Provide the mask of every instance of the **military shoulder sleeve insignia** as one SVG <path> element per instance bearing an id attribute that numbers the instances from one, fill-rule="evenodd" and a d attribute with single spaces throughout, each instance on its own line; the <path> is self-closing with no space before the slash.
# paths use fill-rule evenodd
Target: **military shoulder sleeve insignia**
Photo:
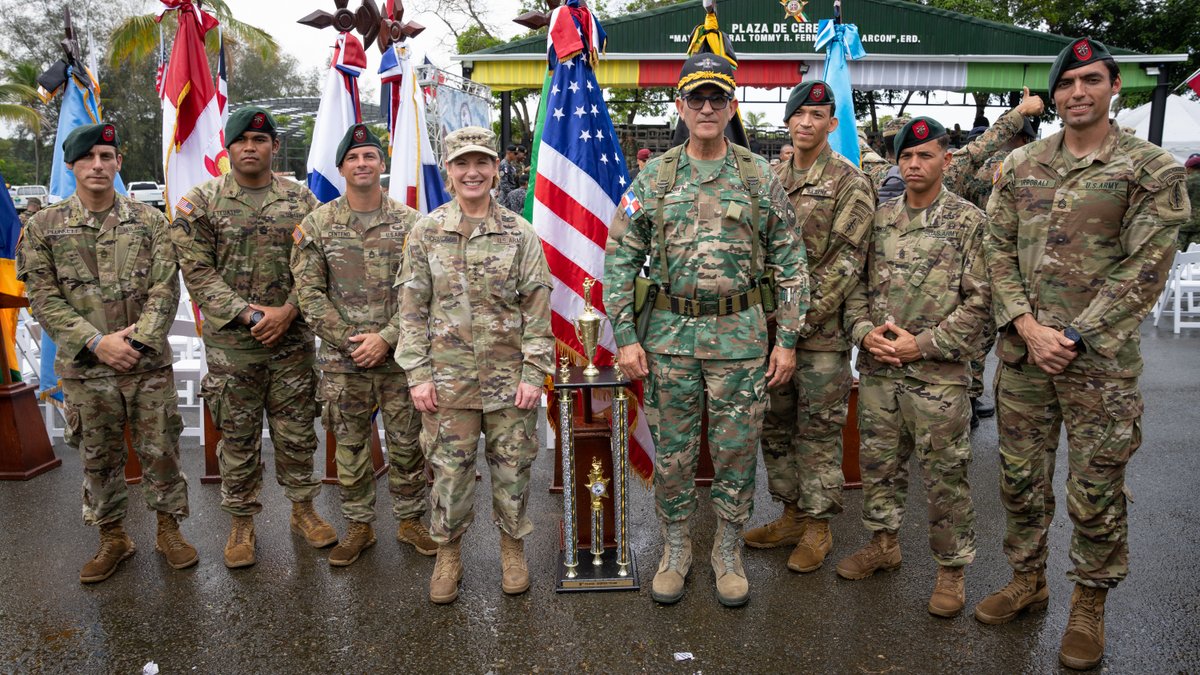
<path id="1" fill-rule="evenodd" d="M 642 210 L 642 204 L 632 188 L 631 188 L 623 194 L 620 204 L 620 207 L 625 213 L 630 220 L 634 219 Z"/>
<path id="2" fill-rule="evenodd" d="M 186 197 L 182 197 L 176 205 L 175 210 L 184 215 L 188 216 L 192 215 L 195 207 Z"/>
<path id="3" fill-rule="evenodd" d="M 292 233 L 292 238 L 295 245 L 302 248 L 312 241 L 311 239 L 301 225 L 297 224 Z"/>
<path id="4" fill-rule="evenodd" d="M 992 184 L 994 185 L 999 182 L 1003 172 L 1004 166 L 1004 162 L 998 162 L 993 173 L 992 180 Z"/>

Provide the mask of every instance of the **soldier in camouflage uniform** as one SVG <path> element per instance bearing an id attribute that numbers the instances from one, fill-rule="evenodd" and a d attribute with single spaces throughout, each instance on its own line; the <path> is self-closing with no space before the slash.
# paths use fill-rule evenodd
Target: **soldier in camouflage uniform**
<path id="1" fill-rule="evenodd" d="M 826 138 L 837 126 L 834 101 L 827 84 L 815 79 L 796 86 L 789 97 L 784 116 L 796 151 L 791 161 L 774 168 L 794 207 L 808 258 L 812 301 L 799 334 L 796 374 L 791 381 L 771 391 L 769 408 L 764 420 L 762 449 L 771 496 L 785 504 L 782 516 L 767 525 L 745 532 L 747 546 L 765 548 L 796 544 L 787 564 L 792 571 L 809 572 L 819 569 L 832 546 L 829 520 L 842 511 L 842 436 L 853 378 L 850 367 L 850 342 L 842 324 L 843 303 L 859 278 L 867 253 L 876 203 L 871 185 L 863 173 L 832 150 Z"/>
<path id="2" fill-rule="evenodd" d="M 425 462 L 418 443 L 421 421 L 412 403 L 404 374 L 393 358 L 399 335 L 398 303 L 393 285 L 402 261 L 404 239 L 421 213 L 387 197 L 380 188 L 380 176 L 386 166 L 382 142 L 362 123 L 348 128 L 337 150 L 337 167 L 347 182 L 346 194 L 310 213 L 295 230 L 291 265 L 302 315 L 322 341 L 317 361 L 322 372 L 323 425 L 336 436 L 336 459 L 344 516 L 349 522 L 348 533 L 330 553 L 329 564 L 348 567 L 374 542 L 375 479 L 371 457 L 371 417 L 376 405 L 386 432 L 390 482 L 399 541 L 409 543 L 426 556 L 437 551 L 420 519 L 426 510 Z"/>
<path id="3" fill-rule="evenodd" d="M 1186 250 L 1191 243 L 1200 242 L 1200 208 L 1196 208 L 1195 204 L 1200 204 L 1200 153 L 1195 153 L 1190 156 L 1186 162 L 1187 176 L 1187 186 L 1190 202 L 1193 206 L 1191 221 L 1182 227 L 1179 236 L 1178 246 L 1180 250 Z"/>
<path id="4" fill-rule="evenodd" d="M 279 147 L 274 120 L 266 110 L 249 105 L 231 115 L 224 132 L 233 172 L 198 186 L 177 202 L 171 231 L 188 291 L 204 315 L 203 334 L 209 370 L 202 383 L 202 396 L 222 437 L 217 449 L 222 483 L 222 508 L 233 517 L 224 555 L 227 567 L 238 568 L 255 564 L 254 514 L 260 512 L 262 418 L 265 410 L 274 450 L 276 477 L 292 505 L 291 528 L 316 548 L 336 543 L 336 532 L 316 513 L 312 503 L 321 487 L 313 472 L 313 454 L 317 445 L 313 422 L 316 412 L 315 347 L 312 332 L 300 316 L 289 263 L 294 227 L 318 204 L 307 188 L 271 175 L 272 160 Z"/>
<path id="5" fill-rule="evenodd" d="M 1142 369 L 1138 328 L 1164 286 L 1173 257 L 1178 229 L 1190 216 L 1183 168 L 1164 150 L 1124 132 L 1108 119 L 1109 104 L 1122 87 L 1117 65 L 1101 42 L 1082 37 L 1062 51 L 1051 70 L 1050 87 L 1064 130 L 1013 152 L 1005 162 L 991 197 L 986 251 L 994 292 L 995 320 L 1002 333 L 997 352 L 1003 364 L 996 379 L 1003 502 L 1008 513 L 1004 549 L 1014 572 L 1011 583 L 976 606 L 976 618 L 990 624 L 1008 622 L 1024 609 L 1045 608 L 1049 598 L 1045 578 L 1048 531 L 1054 515 L 1053 471 L 1060 424 L 1065 423 L 1068 437 L 1066 494 L 1073 531 L 1069 553 L 1074 566 L 1067 576 L 1076 584 L 1059 660 L 1071 668 L 1093 668 L 1103 658 L 1105 594 L 1128 574 L 1125 474 L 1128 461 L 1141 444 L 1142 400 L 1137 381 Z"/>
<path id="6" fill-rule="evenodd" d="M 18 218 L 22 226 L 26 226 L 31 218 L 42 209 L 42 204 L 39 198 L 29 198 L 26 203 L 26 208 L 19 214 Z"/>
<path id="7" fill-rule="evenodd" d="M 680 600 L 692 558 L 688 520 L 696 508 L 695 473 L 700 448 L 701 402 L 707 393 L 709 443 L 716 474 L 710 496 L 719 521 L 711 556 L 719 602 L 731 607 L 746 603 L 750 594 L 741 561 L 742 527 L 752 514 L 756 453 L 766 402 L 766 389 L 790 382 L 795 368 L 795 346 L 809 296 L 803 244 L 790 201 L 766 160 L 726 141 L 723 133 L 735 110 L 733 67 L 725 59 L 706 53 L 688 58 L 681 72 L 676 107 L 691 136 L 687 144 L 649 161 L 624 198 L 633 207 L 618 210 L 609 232 L 623 233 L 606 260 L 606 305 L 614 327 L 618 366 L 630 379 L 648 378 L 648 401 L 659 415 L 654 476 L 656 511 L 663 528 L 664 551 L 652 585 L 652 598 L 668 604 Z M 661 287 L 642 343 L 635 329 L 633 306 L 635 279 L 648 253 L 653 261 L 651 278 Z M 767 359 L 766 318 L 759 285 L 766 269 L 774 273 L 778 303 L 776 345 Z"/>
<path id="8" fill-rule="evenodd" d="M 491 473 L 493 517 L 500 531 L 502 591 L 519 595 L 530 587 L 523 542 L 533 529 L 526 511 L 531 466 L 538 452 L 537 411 L 545 379 L 553 370 L 554 341 L 550 321 L 551 278 L 539 237 L 529 223 L 501 206 L 489 193 L 498 178 L 494 133 L 479 127 L 464 127 L 446 137 L 446 168 L 453 200 L 420 220 L 408 236 L 403 266 L 399 276 L 400 342 L 395 361 L 406 371 L 414 405 L 423 413 L 421 442 L 434 475 L 430 531 L 439 548 L 430 586 L 430 600 L 438 604 L 454 602 L 462 575 L 461 538 L 473 520 L 476 460 L 481 432 L 485 439 L 485 454 Z"/>
<path id="9" fill-rule="evenodd" d="M 119 563 L 135 553 L 135 545 L 122 528 L 127 506 L 125 434 L 128 430 L 143 470 L 143 493 L 148 507 L 158 513 L 156 547 L 176 570 L 196 564 L 197 552 L 179 533 L 178 521 L 188 516 L 187 484 L 179 463 L 179 438 L 182 426 L 177 408 L 171 349 L 166 338 L 179 298 L 178 269 L 165 218 L 156 210 L 116 193 L 113 184 L 121 165 L 118 136 L 112 124 L 77 127 L 63 142 L 64 159 L 76 178 L 76 194 L 30 218 L 18 250 L 17 277 L 25 282 L 33 314 L 59 346 L 55 364 L 68 406 L 69 437 L 74 439 L 83 461 L 83 517 L 86 524 L 100 527 L 100 549 L 79 575 L 82 583 L 100 582 L 113 574 Z"/>
<path id="10" fill-rule="evenodd" d="M 895 147 L 906 182 L 906 194 L 885 203 L 875 215 L 871 248 L 861 281 L 846 302 L 845 322 L 858 346 L 860 455 L 864 490 L 863 523 L 874 534 L 870 543 L 837 565 L 837 574 L 850 580 L 864 579 L 880 569 L 895 569 L 902 563 L 897 534 L 904 514 L 910 456 L 916 453 L 927 491 L 930 548 L 939 567 L 928 610 L 936 616 L 955 617 L 965 604 L 964 568 L 975 555 L 974 514 L 967 477 L 970 453 L 967 361 L 978 351 L 989 313 L 990 297 L 981 243 L 986 219 L 981 211 L 944 187 L 942 173 L 951 161 L 946 130 L 934 120 L 918 116 L 897 135 Z"/>

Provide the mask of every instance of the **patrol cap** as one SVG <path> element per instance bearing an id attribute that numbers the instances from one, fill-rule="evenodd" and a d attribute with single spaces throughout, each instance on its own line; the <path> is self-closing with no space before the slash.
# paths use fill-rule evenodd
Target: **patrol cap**
<path id="1" fill-rule="evenodd" d="M 882 130 L 882 137 L 885 139 L 896 136 L 911 120 L 912 118 L 906 115 L 901 115 L 894 118 L 885 124 Z"/>
<path id="2" fill-rule="evenodd" d="M 107 145 L 119 150 L 119 137 L 115 127 L 111 124 L 103 123 L 81 126 L 76 128 L 70 132 L 62 144 L 65 163 L 72 163 L 84 156 L 96 145 Z"/>
<path id="3" fill-rule="evenodd" d="M 247 131 L 266 133 L 275 138 L 277 134 L 276 122 L 270 112 L 263 108 L 255 106 L 246 106 L 239 109 L 231 114 L 225 127 L 225 143 L 227 148 L 240 138 Z"/>
<path id="4" fill-rule="evenodd" d="M 1075 41 L 1060 52 L 1051 67 L 1049 78 L 1049 91 L 1052 97 L 1058 82 L 1065 72 L 1097 62 L 1114 60 L 1105 45 L 1088 37 L 1083 37 Z"/>
<path id="5" fill-rule="evenodd" d="M 445 139 L 446 157 L 444 162 L 449 162 L 462 155 L 474 152 L 482 153 L 496 159 L 499 155 L 495 149 L 496 143 L 496 136 L 491 130 L 476 126 L 467 126 L 454 131 L 447 135 Z"/>
<path id="6" fill-rule="evenodd" d="M 915 146 L 947 136 L 947 132 L 944 126 L 931 118 L 925 117 L 917 117 L 908 122 L 895 137 L 894 144 L 895 153 L 897 158 L 903 150 Z"/>
<path id="7" fill-rule="evenodd" d="M 802 82 L 793 88 L 786 104 L 783 119 L 785 123 L 795 114 L 800 107 L 807 106 L 830 106 L 832 112 L 835 108 L 833 95 L 827 83 L 821 80 L 811 80 L 806 82 Z"/>
<path id="8" fill-rule="evenodd" d="M 708 84 L 714 85 L 732 96 L 737 86 L 734 77 L 734 66 L 726 59 L 711 53 L 703 52 L 691 56 L 686 60 L 681 69 L 679 81 L 677 86 L 679 95 L 685 96 L 698 87 Z"/>
<path id="9" fill-rule="evenodd" d="M 378 148 L 382 159 L 384 151 L 381 140 L 364 124 L 356 124 L 347 129 L 337 148 L 336 155 L 336 166 L 340 167 L 350 149 L 367 146 Z"/>

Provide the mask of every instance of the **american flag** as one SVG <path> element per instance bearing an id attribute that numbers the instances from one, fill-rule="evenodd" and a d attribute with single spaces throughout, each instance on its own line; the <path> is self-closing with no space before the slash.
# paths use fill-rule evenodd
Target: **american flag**
<path id="1" fill-rule="evenodd" d="M 630 183 L 629 173 L 592 66 L 597 52 L 603 47 L 604 31 L 578 0 L 568 0 L 567 4 L 556 9 L 551 18 L 549 54 L 552 72 L 538 150 L 534 186 L 533 223 L 539 234 L 554 281 L 552 296 L 552 326 L 560 349 L 580 362 L 583 351 L 572 321 L 584 310 L 583 281 L 589 277 L 598 281 L 591 291 L 592 304 L 602 313 L 604 258 L 609 225 Z M 638 404 L 630 407 L 630 464 L 645 479 L 652 474 L 654 447 L 644 416 L 640 383 L 631 388 Z M 597 366 L 611 365 L 616 348 L 610 322 L 605 322 L 595 360 Z M 595 401 L 597 409 L 608 406 L 608 401 Z"/>

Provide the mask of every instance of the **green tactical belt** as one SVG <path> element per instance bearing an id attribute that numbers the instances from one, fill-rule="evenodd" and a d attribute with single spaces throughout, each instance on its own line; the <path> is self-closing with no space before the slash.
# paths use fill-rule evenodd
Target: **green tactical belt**
<path id="1" fill-rule="evenodd" d="M 758 286 L 747 291 L 713 300 L 702 300 L 677 296 L 672 296 L 660 293 L 655 298 L 654 305 L 655 309 L 666 310 L 678 315 L 693 317 L 708 316 L 723 316 L 738 313 L 762 303 L 762 293 Z"/>

